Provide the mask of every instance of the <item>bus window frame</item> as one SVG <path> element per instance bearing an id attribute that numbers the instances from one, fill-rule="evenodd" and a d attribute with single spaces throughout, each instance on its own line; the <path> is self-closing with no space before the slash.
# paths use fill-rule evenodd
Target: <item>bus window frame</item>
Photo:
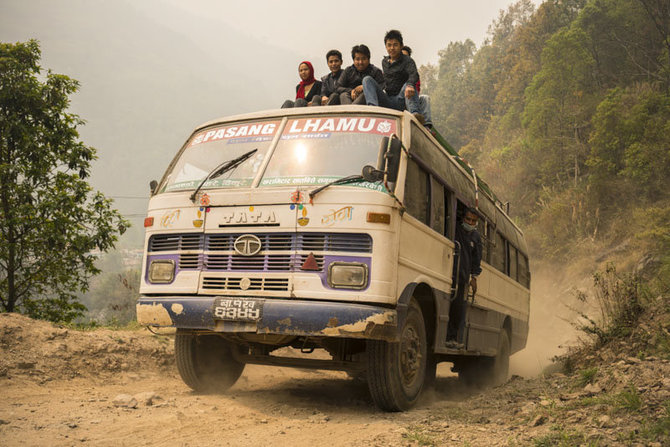
<path id="1" fill-rule="evenodd" d="M 456 213 L 459 201 L 464 204 L 473 203 L 476 187 L 464 171 L 432 136 L 424 128 L 405 116 L 404 124 L 410 126 L 404 137 L 403 144 L 409 148 L 406 152 L 405 165 L 400 167 L 403 172 L 403 201 L 406 193 L 406 176 L 407 164 L 411 161 L 416 163 L 428 176 L 428 217 L 427 222 L 421 222 L 432 230 L 437 232 L 432 226 L 432 215 L 434 211 L 432 206 L 433 182 L 442 185 L 445 197 L 445 216 L 443 236 L 453 241 L 457 222 Z M 482 207 L 478 207 L 480 222 L 484 222 L 484 231 L 480 231 L 483 248 L 483 261 L 503 274 L 520 284 L 519 277 L 519 253 L 523 254 L 528 262 L 528 256 L 516 246 L 522 236 L 521 232 L 498 205 L 492 203 L 494 215 L 489 216 L 483 212 Z M 424 140 L 444 156 L 445 160 L 450 158 L 456 169 L 460 173 L 459 180 L 464 180 L 468 187 L 466 193 L 458 191 L 456 187 L 462 184 L 452 185 L 425 160 L 417 152 L 416 145 L 412 145 L 415 135 L 421 135 Z M 491 263 L 495 249 L 499 249 L 503 265 L 501 270 Z M 512 247 L 516 252 L 516 278 L 511 277 L 511 251 Z M 502 247 L 498 247 L 497 235 L 501 238 Z M 527 281 L 530 282 L 530 269 L 527 268 Z"/>

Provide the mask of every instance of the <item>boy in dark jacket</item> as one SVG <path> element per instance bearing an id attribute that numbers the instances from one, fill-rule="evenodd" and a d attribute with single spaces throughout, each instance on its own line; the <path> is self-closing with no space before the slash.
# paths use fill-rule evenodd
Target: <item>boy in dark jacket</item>
<path id="1" fill-rule="evenodd" d="M 370 63 L 370 50 L 366 45 L 362 44 L 353 47 L 351 52 L 353 64 L 345 69 L 338 81 L 337 91 L 340 96 L 340 103 L 343 104 L 365 104 L 365 98 L 363 95 L 363 90 L 362 81 L 365 77 L 369 77 L 384 85 L 384 76 L 382 71 Z"/>
<path id="2" fill-rule="evenodd" d="M 411 57 L 402 54 L 403 41 L 401 32 L 395 30 L 391 30 L 386 33 L 384 40 L 388 56 L 384 57 L 382 64 L 384 79 L 384 84 L 371 77 L 363 78 L 363 90 L 368 105 L 380 106 L 400 110 L 408 110 L 414 114 L 420 114 L 418 98 L 414 85 L 418 82 L 419 78 L 418 72 L 415 64 Z"/>
<path id="3" fill-rule="evenodd" d="M 326 54 L 327 63 L 330 70 L 329 74 L 322 77 L 320 82 L 322 82 L 320 95 L 313 98 L 312 105 L 316 106 L 321 105 L 340 105 L 339 94 L 336 92 L 337 88 L 337 83 L 343 72 L 341 68 L 343 60 L 342 59 L 342 55 L 340 51 L 333 49 Z"/>

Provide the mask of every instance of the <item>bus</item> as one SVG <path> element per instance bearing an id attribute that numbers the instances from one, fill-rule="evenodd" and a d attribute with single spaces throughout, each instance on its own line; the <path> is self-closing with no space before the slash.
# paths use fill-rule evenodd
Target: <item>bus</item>
<path id="1" fill-rule="evenodd" d="M 275 110 L 215 119 L 196 128 L 172 160 L 160 182 L 152 181 L 147 217 L 140 297 L 136 305 L 138 323 L 155 328 L 175 328 L 175 361 L 184 383 L 196 391 L 226 391 L 242 374 L 246 363 L 345 371 L 366 380 L 373 402 L 384 411 L 403 411 L 412 407 L 435 379 L 437 363 L 451 362 L 460 379 L 472 384 L 500 384 L 509 378 L 509 355 L 524 348 L 528 334 L 530 271 L 525 238 L 491 190 L 436 132 L 426 129 L 410 113 L 377 107 L 355 105 Z M 457 222 L 467 207 L 477 209 L 483 245 L 482 269 L 476 295 L 468 298 L 465 331 L 461 345 L 454 348 L 446 339 L 450 305 L 456 286 L 452 271 L 460 256 L 454 237 Z"/>

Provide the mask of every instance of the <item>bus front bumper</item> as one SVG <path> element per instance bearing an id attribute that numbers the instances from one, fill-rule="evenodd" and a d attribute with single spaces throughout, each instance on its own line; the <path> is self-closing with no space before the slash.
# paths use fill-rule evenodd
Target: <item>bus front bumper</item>
<path id="1" fill-rule="evenodd" d="M 263 299 L 262 316 L 256 321 L 228 321 L 216 318 L 213 312 L 215 301 L 222 296 L 200 296 L 190 297 L 176 296 L 154 297 L 141 296 L 136 307 L 138 324 L 156 327 L 173 327 L 181 329 L 200 330 L 227 333 L 249 333 L 325 337 L 338 337 L 398 341 L 397 326 L 398 316 L 396 310 L 373 305 L 350 303 L 301 300 L 271 299 Z M 239 297 L 228 297 L 234 300 Z"/>

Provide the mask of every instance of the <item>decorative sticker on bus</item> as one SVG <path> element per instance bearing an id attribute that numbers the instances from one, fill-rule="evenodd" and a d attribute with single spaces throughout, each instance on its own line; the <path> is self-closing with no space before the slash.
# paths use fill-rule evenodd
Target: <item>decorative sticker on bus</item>
<path id="1" fill-rule="evenodd" d="M 346 206 L 339 209 L 330 209 L 328 214 L 322 215 L 321 223 L 326 226 L 333 226 L 337 222 L 349 221 L 352 220 L 353 210 L 353 206 Z"/>
<path id="2" fill-rule="evenodd" d="M 281 121 L 268 121 L 270 122 L 250 123 L 238 125 L 221 126 L 208 129 L 196 134 L 189 144 L 189 147 L 205 143 L 224 140 L 228 140 L 228 144 L 255 142 L 270 141 L 276 133 Z"/>
<path id="3" fill-rule="evenodd" d="M 306 176 L 273 177 L 264 178 L 260 183 L 260 186 L 278 186 L 319 185 L 324 185 L 342 177 L 333 176 Z M 358 182 L 347 183 L 346 186 L 355 186 L 382 192 L 388 192 L 384 185 L 380 182 L 374 182 L 360 181 Z M 293 200 L 293 194 L 290 199 Z"/>
<path id="4" fill-rule="evenodd" d="M 307 208 L 303 207 L 301 211 L 301 217 L 298 217 L 297 222 L 300 226 L 305 226 L 309 224 L 310 219 L 307 215 Z"/>
<path id="5" fill-rule="evenodd" d="M 228 188 L 247 187 L 251 185 L 254 179 L 231 179 L 217 178 L 208 180 L 203 184 L 202 188 L 211 188 L 224 187 Z M 166 192 L 177 190 L 190 189 L 195 189 L 200 184 L 201 180 L 191 180 L 189 181 L 181 182 L 170 185 L 165 188 Z"/>
<path id="6" fill-rule="evenodd" d="M 161 227 L 168 228 L 172 227 L 179 219 L 180 213 L 181 215 L 181 210 L 177 209 L 178 210 L 168 211 L 161 217 L 160 223 Z"/>
<path id="7" fill-rule="evenodd" d="M 367 133 L 387 136 L 396 133 L 396 121 L 393 119 L 373 117 L 337 117 L 335 118 L 308 118 L 291 120 L 285 128 L 281 138 L 284 140 L 302 138 L 313 139 L 326 138 L 330 138 L 331 133 Z"/>

